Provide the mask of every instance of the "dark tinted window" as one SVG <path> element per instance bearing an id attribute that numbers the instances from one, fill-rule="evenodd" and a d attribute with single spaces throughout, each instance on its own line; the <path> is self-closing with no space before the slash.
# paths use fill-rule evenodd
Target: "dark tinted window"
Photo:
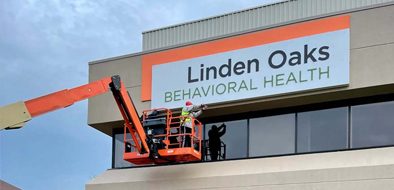
<path id="1" fill-rule="evenodd" d="M 300 152 L 321 151 L 343 149 L 347 148 L 348 124 L 348 110 L 347 106 L 342 108 L 338 108 L 321 110 L 305 112 L 298 113 L 297 124 L 297 151 Z"/>
<path id="2" fill-rule="evenodd" d="M 285 115 L 281 115 L 251 119 L 250 120 L 250 151 L 249 155 L 252 157 L 257 156 L 261 156 L 282 154 L 295 153 L 295 114 L 287 114 Z"/>
<path id="3" fill-rule="evenodd" d="M 366 147 L 373 146 L 394 145 L 394 102 L 388 102 L 369 104 L 356 106 L 352 106 L 352 111 L 351 115 L 352 123 L 352 148 Z"/>
<path id="4" fill-rule="evenodd" d="M 227 127 L 226 128 L 226 132 L 221 138 L 221 139 L 224 143 L 226 146 L 226 154 L 225 159 L 242 158 L 247 157 L 247 120 L 236 120 L 238 121 L 234 121 L 224 122 Z M 208 138 L 208 133 L 212 126 L 212 125 L 216 125 L 219 126 L 223 123 L 214 123 L 212 124 L 207 124 L 206 127 L 206 131 L 205 136 L 207 140 Z"/>
<path id="5" fill-rule="evenodd" d="M 124 145 L 124 138 L 123 134 L 115 134 L 115 138 L 114 155 L 114 166 L 115 168 L 128 167 L 133 166 L 131 163 L 124 160 L 123 161 Z"/>
<path id="6" fill-rule="evenodd" d="M 249 157 L 254 157 L 285 154 L 290 154 L 296 152 L 307 152 L 326 151 L 353 148 L 394 145 L 394 101 L 343 107 L 303 112 L 296 112 L 289 114 L 271 116 L 256 118 L 250 118 L 248 127 L 248 118 L 241 120 L 224 122 L 227 126 L 227 132 L 220 138 L 226 146 L 226 159 L 243 158 Z M 114 137 L 114 166 L 116 168 L 133 166 L 133 164 L 123 160 L 123 153 L 124 149 L 123 138 L 123 134 L 116 134 Z M 212 123 L 204 125 L 204 139 L 208 140 L 208 133 L 214 124 L 219 126 L 223 123 Z M 206 155 L 206 160 L 210 160 L 210 156 Z M 247 136 L 249 127 L 249 137 Z"/>

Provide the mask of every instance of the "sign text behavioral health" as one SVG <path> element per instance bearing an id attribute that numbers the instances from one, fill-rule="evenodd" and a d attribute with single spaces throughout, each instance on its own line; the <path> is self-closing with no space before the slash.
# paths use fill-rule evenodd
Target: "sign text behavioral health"
<path id="1" fill-rule="evenodd" d="M 182 106 L 187 99 L 197 103 L 215 103 L 262 97 L 340 86 L 349 84 L 349 28 L 331 31 L 295 38 L 217 53 L 189 58 L 152 66 L 152 108 L 161 107 L 174 108 Z"/>

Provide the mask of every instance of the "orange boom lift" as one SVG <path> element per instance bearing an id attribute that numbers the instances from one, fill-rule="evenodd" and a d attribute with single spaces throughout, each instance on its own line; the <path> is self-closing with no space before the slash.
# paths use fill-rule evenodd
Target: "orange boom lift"
<path id="1" fill-rule="evenodd" d="M 125 149 L 123 159 L 135 164 L 156 164 L 174 162 L 188 162 L 201 160 L 201 154 L 202 124 L 197 120 L 192 117 L 193 123 L 192 132 L 180 134 L 180 128 L 184 119 L 180 116 L 173 116 L 171 109 L 162 108 L 143 111 L 142 117 L 139 117 L 131 98 L 119 76 L 107 77 L 75 88 L 63 90 L 37 98 L 23 102 L 19 102 L 5 106 L 0 108 L 0 130 L 5 129 L 14 129 L 21 128 L 28 121 L 35 117 L 55 110 L 64 108 L 69 106 L 76 102 L 111 91 L 117 104 L 124 121 L 124 143 Z M 182 146 L 182 140 L 186 136 L 190 136 L 192 147 L 187 147 Z"/>

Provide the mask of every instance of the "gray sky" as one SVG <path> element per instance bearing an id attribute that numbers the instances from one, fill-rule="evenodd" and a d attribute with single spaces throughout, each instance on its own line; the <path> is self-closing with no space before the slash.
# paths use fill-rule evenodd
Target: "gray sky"
<path id="1" fill-rule="evenodd" d="M 100 0 L 96 1 L 78 0 L 73 1 L 57 0 L 0 0 L 0 106 L 22 100 L 26 100 L 66 88 L 70 88 L 86 83 L 88 79 L 88 62 L 94 60 L 141 51 L 142 43 L 141 32 L 152 29 L 256 6 L 279 0 L 210 0 L 190 1 L 178 0 L 164 1 L 142 0 Z M 107 169 L 111 167 L 111 138 L 86 125 L 87 121 L 87 101 L 73 105 L 66 109 L 54 112 L 34 119 L 23 129 L 10 131 L 0 131 L 0 178 L 22 189 L 84 189 L 84 184 Z"/>

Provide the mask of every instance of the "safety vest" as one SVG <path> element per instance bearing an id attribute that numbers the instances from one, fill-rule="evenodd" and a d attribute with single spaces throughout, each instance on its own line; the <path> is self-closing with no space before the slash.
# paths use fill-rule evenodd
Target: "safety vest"
<path id="1" fill-rule="evenodd" d="M 191 119 L 189 114 L 191 113 L 189 111 L 185 111 L 183 108 L 181 114 L 182 117 L 181 122 L 186 122 L 184 123 L 189 122 L 191 122 Z"/>

